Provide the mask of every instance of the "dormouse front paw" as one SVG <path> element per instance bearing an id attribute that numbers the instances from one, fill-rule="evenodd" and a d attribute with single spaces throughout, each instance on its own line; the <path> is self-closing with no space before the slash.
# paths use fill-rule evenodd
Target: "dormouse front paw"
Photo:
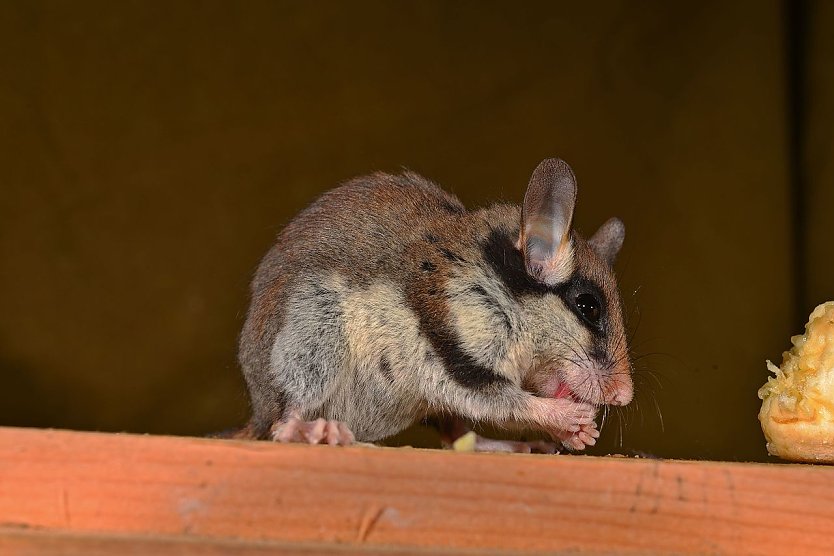
<path id="1" fill-rule="evenodd" d="M 536 398 L 534 402 L 534 420 L 541 428 L 555 439 L 560 441 L 567 447 L 573 449 L 584 449 L 587 445 L 594 445 L 599 434 L 594 419 L 597 411 L 596 407 L 591 404 L 580 402 L 567 398 Z"/>
<path id="2" fill-rule="evenodd" d="M 582 425 L 579 431 L 575 432 L 564 432 L 560 434 L 554 435 L 554 439 L 561 441 L 562 445 L 571 450 L 582 450 L 588 446 L 596 445 L 596 441 L 600 434 L 599 430 L 596 428 L 596 424 L 593 423 L 589 425 Z"/>

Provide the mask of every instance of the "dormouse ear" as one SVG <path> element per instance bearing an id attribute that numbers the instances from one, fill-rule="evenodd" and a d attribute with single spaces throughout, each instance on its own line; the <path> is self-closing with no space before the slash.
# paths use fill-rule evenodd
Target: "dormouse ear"
<path id="1" fill-rule="evenodd" d="M 625 230 L 623 222 L 617 218 L 613 217 L 606 221 L 588 241 L 589 246 L 610 265 L 614 264 L 616 257 L 622 246 L 624 240 Z"/>
<path id="2" fill-rule="evenodd" d="M 575 177 L 570 167 L 562 160 L 554 158 L 542 161 L 532 174 L 523 203 L 519 242 L 519 247 L 523 254 L 528 273 L 539 280 L 549 284 L 557 284 L 567 279 L 573 271 L 573 251 L 570 234 L 577 189 Z"/>

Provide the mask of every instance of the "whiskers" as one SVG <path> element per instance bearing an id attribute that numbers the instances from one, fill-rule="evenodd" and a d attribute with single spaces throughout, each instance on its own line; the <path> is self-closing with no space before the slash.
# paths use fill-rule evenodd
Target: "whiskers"
<path id="1" fill-rule="evenodd" d="M 666 365 L 658 366 L 657 357 L 675 358 L 668 354 L 645 349 L 655 339 L 638 337 L 642 316 L 636 297 L 639 287 L 632 296 L 624 297 L 628 307 L 623 307 L 624 324 L 616 323 L 605 330 L 606 335 L 594 337 L 594 332 L 566 322 L 557 322 L 549 341 L 547 361 L 540 361 L 542 370 L 559 369 L 559 380 L 568 384 L 575 399 L 596 404 L 598 408 L 597 427 L 603 435 L 607 449 L 628 452 L 635 440 L 648 438 L 657 431 L 665 433 L 666 427 L 660 395 L 667 378 L 661 368 L 666 369 Z M 605 405 L 604 402 L 624 403 L 630 401 L 625 405 Z"/>
<path id="2" fill-rule="evenodd" d="M 614 446 L 621 451 L 626 445 L 625 434 L 637 424 L 641 430 L 652 426 L 653 420 L 662 433 L 665 433 L 665 424 L 661 405 L 658 400 L 658 392 L 664 388 L 664 378 L 659 370 L 649 364 L 655 357 L 669 354 L 654 352 L 636 353 L 649 342 L 645 339 L 636 344 L 635 340 L 642 318 L 637 297 L 639 286 L 630 297 L 632 308 L 625 313 L 624 332 L 614 339 L 612 351 L 617 357 L 606 366 L 610 369 L 630 368 L 630 379 L 633 385 L 634 394 L 631 403 L 625 406 L 604 406 L 599 430 L 614 427 Z M 609 381 L 614 384 L 621 379 L 615 370 Z"/>

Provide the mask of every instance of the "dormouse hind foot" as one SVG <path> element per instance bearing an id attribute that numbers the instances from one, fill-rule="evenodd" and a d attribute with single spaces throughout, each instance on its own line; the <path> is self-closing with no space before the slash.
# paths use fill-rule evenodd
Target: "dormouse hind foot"
<path id="1" fill-rule="evenodd" d="M 283 443 L 296 442 L 314 444 L 340 445 L 344 446 L 352 444 L 355 440 L 354 435 L 344 422 L 319 418 L 313 421 L 305 421 L 297 416 L 290 416 L 287 420 L 276 422 L 271 429 L 271 436 L 272 440 Z"/>

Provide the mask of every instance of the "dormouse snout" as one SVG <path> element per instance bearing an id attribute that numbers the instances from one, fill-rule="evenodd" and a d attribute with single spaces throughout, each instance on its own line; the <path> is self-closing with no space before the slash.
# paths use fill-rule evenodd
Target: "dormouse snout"
<path id="1" fill-rule="evenodd" d="M 599 405 L 625 406 L 633 400 L 633 384 L 630 365 L 625 360 L 618 365 L 589 358 L 565 358 L 559 367 L 542 372 L 544 390 L 554 397 L 572 397 L 577 400 Z"/>
<path id="2" fill-rule="evenodd" d="M 628 392 L 621 391 L 617 391 L 613 399 L 609 403 L 609 405 L 624 406 L 631 402 L 633 398 L 633 391 L 629 390 Z"/>
<path id="3" fill-rule="evenodd" d="M 624 406 L 628 404 L 632 401 L 634 392 L 633 389 L 633 382 L 631 377 L 630 368 L 623 373 L 619 373 L 613 377 L 611 394 L 609 399 L 605 403 L 609 405 L 620 406 Z"/>

